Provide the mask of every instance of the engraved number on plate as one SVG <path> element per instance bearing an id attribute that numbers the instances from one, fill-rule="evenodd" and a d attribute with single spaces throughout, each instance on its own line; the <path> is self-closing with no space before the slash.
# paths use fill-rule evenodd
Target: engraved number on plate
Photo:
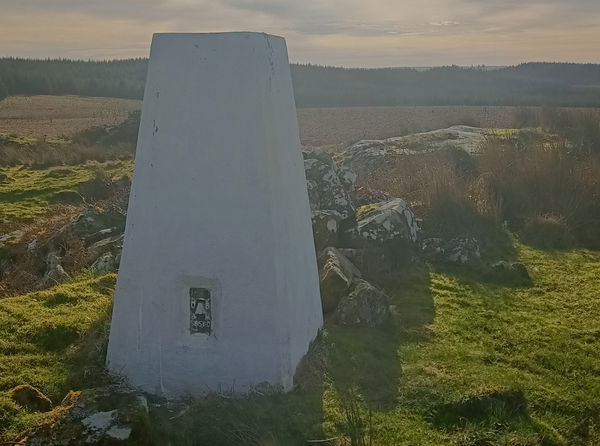
<path id="1" fill-rule="evenodd" d="M 210 334 L 212 329 L 212 316 L 211 311 L 212 309 L 211 294 L 210 290 L 206 288 L 189 288 L 190 306 L 190 333 L 194 334 L 197 333 Z"/>

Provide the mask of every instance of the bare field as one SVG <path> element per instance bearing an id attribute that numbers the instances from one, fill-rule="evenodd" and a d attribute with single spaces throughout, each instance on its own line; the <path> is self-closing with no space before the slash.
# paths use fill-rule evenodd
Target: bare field
<path id="1" fill-rule="evenodd" d="M 485 106 L 394 106 L 387 107 L 308 108 L 298 110 L 298 115 L 302 145 L 309 146 L 334 145 L 351 143 L 363 139 L 381 139 L 434 130 L 460 124 L 488 128 L 515 128 L 523 127 L 523 119 L 540 112 L 541 107 Z M 567 110 L 582 110 L 575 108 L 570 108 Z"/>
<path id="2" fill-rule="evenodd" d="M 383 107 L 306 108 L 298 110 L 301 143 L 306 146 L 317 146 L 346 144 L 362 139 L 380 139 L 433 130 L 459 124 L 493 128 L 509 128 L 518 127 L 524 111 L 535 115 L 540 107 L 482 106 L 395 106 Z M 125 119 L 129 112 L 141 108 L 141 101 L 136 100 L 109 98 L 94 98 L 71 96 L 16 96 L 0 101 L 0 134 L 52 139 L 70 136 L 79 131 L 97 125 L 114 125 Z"/>
<path id="3" fill-rule="evenodd" d="M 302 143 L 307 146 L 330 145 L 353 142 L 363 139 L 381 139 L 444 128 L 459 124 L 486 127 L 509 128 L 514 126 L 517 107 L 485 106 L 394 106 L 392 107 L 356 107 L 334 108 L 315 108 L 299 109 L 298 113 Z"/>
<path id="4" fill-rule="evenodd" d="M 127 117 L 129 112 L 141 108 L 141 101 L 137 100 L 110 98 L 96 98 L 72 96 L 13 96 L 0 101 L 0 134 L 24 137 L 55 139 L 69 137 L 78 132 L 93 126 L 102 125 L 113 125 L 123 121 Z"/>

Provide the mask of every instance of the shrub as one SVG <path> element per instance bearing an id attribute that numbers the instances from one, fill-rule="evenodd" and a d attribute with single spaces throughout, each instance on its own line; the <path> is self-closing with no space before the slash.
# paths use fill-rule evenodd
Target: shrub
<path id="1" fill-rule="evenodd" d="M 370 190 L 381 190 L 393 196 L 403 198 L 409 202 L 423 223 L 424 237 L 440 237 L 453 238 L 469 232 L 483 236 L 490 230 L 494 230 L 484 216 L 479 213 L 472 198 L 472 189 L 478 170 L 477 161 L 473 156 L 462 150 L 456 149 L 416 155 L 401 156 L 390 159 L 386 167 L 376 172 L 362 173 L 358 180 L 358 186 Z"/>
<path id="2" fill-rule="evenodd" d="M 497 243 L 506 223 L 511 229 L 523 234 L 525 240 L 540 246 L 551 248 L 572 246 L 576 241 L 590 248 L 600 247 L 600 155 L 592 150 L 574 149 L 575 145 L 564 137 L 533 131 L 521 131 L 507 135 L 502 133 L 489 136 L 475 156 L 460 150 L 446 150 L 418 155 L 389 156 L 384 167 L 375 172 L 359 172 L 358 187 L 371 191 L 383 191 L 393 196 L 406 199 L 423 221 L 424 237 L 452 238 L 467 233 Z M 580 122 L 575 127 L 594 129 L 590 115 L 579 113 L 568 122 Z M 559 125 L 553 109 L 541 113 L 547 121 Z M 592 136 L 582 137 L 586 142 L 578 147 L 595 147 Z M 537 239 L 545 236 L 551 238 L 546 242 Z M 558 116 L 570 116 L 560 110 Z M 589 130 L 588 135 L 594 135 L 594 130 Z M 534 233 L 539 226 L 540 234 Z"/>
<path id="3" fill-rule="evenodd" d="M 534 246 L 546 249 L 563 249 L 572 247 L 575 243 L 575 239 L 565 219 L 561 216 L 550 214 L 534 214 L 525 220 L 521 233 L 524 241 Z"/>

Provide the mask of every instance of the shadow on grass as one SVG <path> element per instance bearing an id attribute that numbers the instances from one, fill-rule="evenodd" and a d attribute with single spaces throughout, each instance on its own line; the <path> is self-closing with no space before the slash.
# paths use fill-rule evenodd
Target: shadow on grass
<path id="1" fill-rule="evenodd" d="M 356 327 L 340 327 L 332 325 L 327 326 L 328 360 L 328 374 L 338 394 L 345 395 L 351 389 L 355 389 L 370 410 L 379 411 L 393 410 L 396 406 L 398 395 L 398 386 L 402 371 L 398 351 L 401 343 L 427 341 L 429 337 L 428 327 L 434 320 L 434 308 L 429 286 L 429 271 L 422 265 L 413 265 L 401 271 L 370 277 L 371 281 L 388 294 L 393 315 L 386 326 L 379 329 Z"/>
<path id="2" fill-rule="evenodd" d="M 202 445 L 220 446 L 233 445 L 266 446 L 305 445 L 308 440 L 320 440 L 324 438 L 322 426 L 323 416 L 323 382 L 318 375 L 303 387 L 284 394 L 267 388 L 243 396 L 224 393 L 210 395 L 185 402 L 173 403 L 162 401 L 151 410 L 152 436 L 156 445 L 170 444 L 183 446 Z"/>
<path id="3" fill-rule="evenodd" d="M 454 402 L 441 404 L 433 408 L 430 421 L 435 428 L 449 431 L 462 432 L 462 441 L 458 444 L 473 445 L 490 445 L 505 444 L 499 442 L 499 438 L 512 431 L 530 431 L 538 437 L 529 444 L 548 446 L 561 446 L 565 444 L 564 439 L 557 434 L 553 429 L 531 417 L 526 397 L 521 391 L 510 389 L 497 390 L 477 395 Z M 590 423 L 584 426 L 589 427 Z"/>

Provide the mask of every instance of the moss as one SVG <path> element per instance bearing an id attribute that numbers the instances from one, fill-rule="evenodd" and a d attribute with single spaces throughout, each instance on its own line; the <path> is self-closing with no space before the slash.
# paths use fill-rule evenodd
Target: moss
<path id="1" fill-rule="evenodd" d="M 100 277 L 82 276 L 71 283 L 58 286 L 48 290 L 15 297 L 0 299 L 0 392 L 6 392 L 16 386 L 27 384 L 35 387 L 52 400 L 59 401 L 73 388 L 92 387 L 104 383 L 104 352 L 112 299 L 112 292 L 115 282 L 115 274 Z M 6 432 L 7 438 L 39 418 L 33 417 L 28 409 L 5 402 L 0 397 L 0 433 Z"/>
<path id="2" fill-rule="evenodd" d="M 376 204 L 370 204 L 359 207 L 356 212 L 356 216 L 357 220 L 361 220 L 367 217 L 372 214 L 378 209 L 379 209 L 379 204 L 375 203 Z"/>
<path id="3" fill-rule="evenodd" d="M 2 218 L 0 225 L 4 225 L 8 228 L 15 227 L 17 223 L 29 222 L 48 213 L 54 205 L 63 204 L 78 204 L 82 202 L 82 197 L 77 190 L 95 177 L 98 171 L 102 171 L 107 178 L 115 180 L 131 174 L 133 166 L 132 162 L 124 161 L 101 163 L 92 162 L 82 165 L 70 167 L 59 167 L 39 170 L 21 167 L 6 168 L 2 172 L 8 177 L 0 183 L 0 214 Z"/>

